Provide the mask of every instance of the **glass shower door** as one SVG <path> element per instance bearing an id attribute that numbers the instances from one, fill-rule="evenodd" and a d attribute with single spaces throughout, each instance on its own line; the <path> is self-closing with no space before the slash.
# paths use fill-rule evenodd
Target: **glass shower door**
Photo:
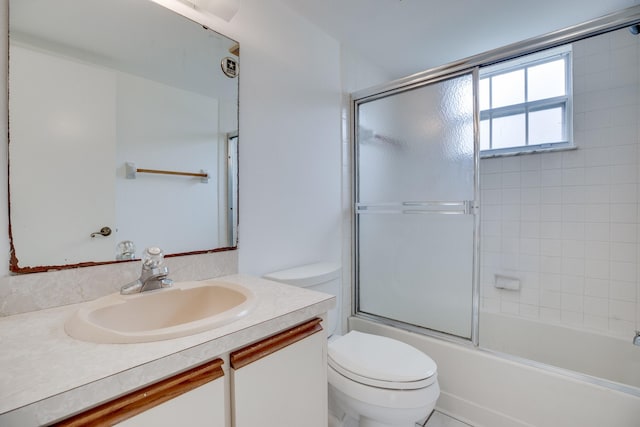
<path id="1" fill-rule="evenodd" d="M 356 148 L 356 241 L 357 307 L 359 313 L 471 339 L 472 335 L 473 295 L 476 225 L 476 156 L 474 152 L 474 118 L 473 73 L 468 73 L 387 94 L 355 100 Z"/>

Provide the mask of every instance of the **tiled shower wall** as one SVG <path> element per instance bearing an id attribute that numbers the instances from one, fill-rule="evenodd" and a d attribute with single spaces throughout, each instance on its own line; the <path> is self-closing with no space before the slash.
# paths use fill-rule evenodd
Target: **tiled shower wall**
<path id="1" fill-rule="evenodd" d="M 603 332 L 628 338 L 640 327 L 639 243 L 640 235 L 638 204 L 640 197 L 639 165 L 640 73 L 640 39 L 623 29 L 573 44 L 574 132 L 575 150 L 539 153 L 508 157 L 487 158 L 480 161 L 481 217 L 481 309 Z M 521 284 L 520 291 L 502 290 L 494 288 L 496 274 L 517 278 Z"/>

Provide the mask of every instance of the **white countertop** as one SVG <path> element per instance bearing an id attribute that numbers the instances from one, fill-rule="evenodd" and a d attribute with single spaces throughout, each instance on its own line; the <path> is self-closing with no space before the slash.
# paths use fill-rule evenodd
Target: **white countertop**
<path id="1" fill-rule="evenodd" d="M 230 324 L 191 336 L 149 343 L 131 344 L 98 344 L 80 341 L 69 337 L 64 330 L 64 323 L 81 304 L 72 305 L 0 318 L 0 426 L 19 426 L 42 425 L 168 376 L 324 313 L 335 305 L 335 298 L 329 295 L 245 275 L 234 275 L 211 279 L 240 284 L 252 290 L 259 301 L 248 315 Z"/>

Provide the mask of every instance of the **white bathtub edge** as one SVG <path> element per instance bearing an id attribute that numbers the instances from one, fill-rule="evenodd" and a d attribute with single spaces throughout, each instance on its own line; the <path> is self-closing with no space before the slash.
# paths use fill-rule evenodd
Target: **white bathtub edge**
<path id="1" fill-rule="evenodd" d="M 406 342 L 430 355 L 438 365 L 439 380 L 442 394 L 436 406 L 456 418 L 470 421 L 472 425 L 492 427 L 507 426 L 527 426 L 600 427 L 604 425 L 611 427 L 628 427 L 640 420 L 640 398 L 550 372 L 543 369 L 504 359 L 496 355 L 476 349 L 462 346 L 362 319 L 352 317 L 348 320 L 350 329 L 387 336 Z"/>

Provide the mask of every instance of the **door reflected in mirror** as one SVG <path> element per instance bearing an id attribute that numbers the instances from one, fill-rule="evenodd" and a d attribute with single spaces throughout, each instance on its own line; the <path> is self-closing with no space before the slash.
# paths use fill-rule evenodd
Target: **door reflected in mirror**
<path id="1" fill-rule="evenodd" d="M 146 246 L 161 246 L 167 254 L 197 253 L 236 247 L 237 197 L 238 76 L 225 73 L 221 64 L 239 63 L 239 43 L 148 0 L 14 0 L 10 1 L 9 94 L 10 233 L 12 248 L 11 271 L 29 272 L 137 258 Z"/>

